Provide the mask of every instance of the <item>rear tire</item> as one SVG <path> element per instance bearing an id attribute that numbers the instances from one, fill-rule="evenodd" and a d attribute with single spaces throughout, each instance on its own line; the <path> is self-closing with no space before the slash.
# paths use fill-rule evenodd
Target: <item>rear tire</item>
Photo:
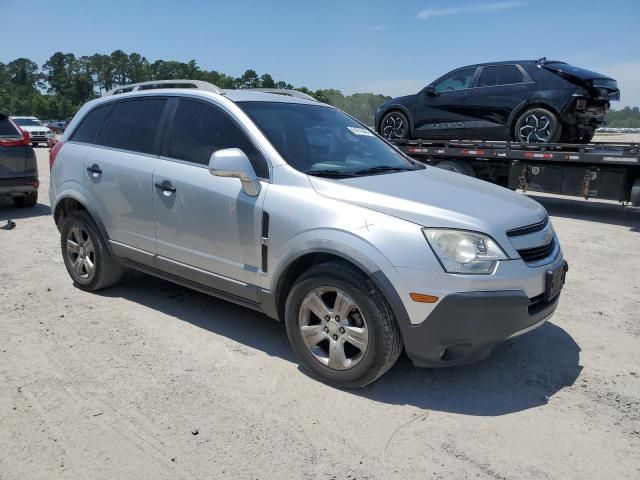
<path id="1" fill-rule="evenodd" d="M 471 165 L 464 161 L 458 160 L 446 160 L 438 163 L 435 167 L 439 168 L 457 173 L 472 177 L 476 177 L 475 171 Z"/>
<path id="2" fill-rule="evenodd" d="M 23 196 L 17 197 L 13 197 L 13 201 L 15 206 L 19 208 L 29 208 L 33 207 L 37 204 L 38 196 L 38 191 L 33 191 Z"/>
<path id="3" fill-rule="evenodd" d="M 402 341 L 398 325 L 382 294 L 378 291 L 369 278 L 357 269 L 340 262 L 327 262 L 311 268 L 298 279 L 289 293 L 285 308 L 285 325 L 290 342 L 299 361 L 313 376 L 330 385 L 340 388 L 361 388 L 374 381 L 388 371 L 396 362 L 402 350 Z"/>
<path id="4" fill-rule="evenodd" d="M 108 287 L 118 282 L 122 272 L 122 268 L 114 259 L 108 249 L 104 238 L 91 217 L 86 211 L 81 210 L 72 212 L 64 218 L 61 228 L 61 247 L 63 259 L 68 272 L 76 285 L 82 290 L 93 291 Z"/>
<path id="5" fill-rule="evenodd" d="M 556 115 L 552 112 L 543 108 L 532 108 L 521 114 L 515 124 L 513 135 L 514 141 L 527 144 L 532 143 L 556 143 L 560 139 L 562 132 L 562 126 Z"/>

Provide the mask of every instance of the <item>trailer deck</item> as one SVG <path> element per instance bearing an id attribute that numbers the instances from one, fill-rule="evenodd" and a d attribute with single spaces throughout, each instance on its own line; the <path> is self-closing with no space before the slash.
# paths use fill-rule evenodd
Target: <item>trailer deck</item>
<path id="1" fill-rule="evenodd" d="M 523 144 L 511 142 L 404 140 L 392 142 L 402 151 L 416 160 L 444 168 L 480 178 L 510 188 L 593 198 L 611 199 L 640 206 L 640 143 L 613 143 L 599 142 L 587 144 Z"/>

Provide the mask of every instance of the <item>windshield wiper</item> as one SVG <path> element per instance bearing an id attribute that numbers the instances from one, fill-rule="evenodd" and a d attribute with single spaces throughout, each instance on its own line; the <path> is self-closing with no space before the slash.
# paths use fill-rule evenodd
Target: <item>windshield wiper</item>
<path id="1" fill-rule="evenodd" d="M 381 173 L 389 172 L 406 171 L 410 171 L 418 169 L 414 167 L 405 167 L 380 165 L 364 169 L 358 170 L 354 172 L 357 175 L 361 175 Z"/>
<path id="2" fill-rule="evenodd" d="M 306 173 L 305 174 L 323 177 L 334 178 L 350 178 L 356 176 L 352 172 L 348 172 L 337 170 L 332 170 L 328 169 L 322 170 L 316 170 L 310 169 L 312 170 L 307 170 L 302 173 Z"/>

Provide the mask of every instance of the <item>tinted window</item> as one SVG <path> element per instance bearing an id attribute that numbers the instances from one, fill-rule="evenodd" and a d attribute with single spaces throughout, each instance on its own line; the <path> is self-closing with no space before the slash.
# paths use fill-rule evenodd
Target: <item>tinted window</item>
<path id="1" fill-rule="evenodd" d="M 11 123 L 7 117 L 0 114 L 0 137 L 6 136 L 13 137 L 18 136 L 18 133 L 14 126 Z"/>
<path id="2" fill-rule="evenodd" d="M 14 118 L 14 121 L 20 126 L 42 126 L 42 124 L 39 120 L 32 118 Z"/>
<path id="3" fill-rule="evenodd" d="M 448 75 L 437 83 L 435 85 L 435 89 L 437 92 L 452 91 L 469 88 L 476 70 L 475 68 L 465 69 L 459 70 Z"/>
<path id="4" fill-rule="evenodd" d="M 300 171 L 311 174 L 325 174 L 329 172 L 345 175 L 368 174 L 359 172 L 369 168 L 407 170 L 421 168 L 417 167 L 367 128 L 339 110 L 324 106 L 304 104 L 272 102 L 241 102 L 236 104 L 247 113 L 289 165 Z"/>
<path id="5" fill-rule="evenodd" d="M 169 144 L 169 157 L 201 164 L 208 165 L 212 152 L 227 148 L 240 148 L 250 160 L 258 176 L 262 178 L 268 178 L 268 171 L 266 163 L 253 144 L 236 123 L 224 112 L 214 107 L 199 102 L 182 100 L 179 104 L 174 118 L 172 132 Z"/>
<path id="6" fill-rule="evenodd" d="M 166 100 L 157 98 L 134 100 L 117 102 L 104 124 L 100 133 L 99 141 L 101 145 L 144 153 L 154 153 L 154 144 L 161 117 Z"/>
<path id="7" fill-rule="evenodd" d="M 106 117 L 114 104 L 110 104 L 97 107 L 88 113 L 81 122 L 79 126 L 72 135 L 71 140 L 80 142 L 93 143 L 96 141 L 99 132 Z"/>
<path id="8" fill-rule="evenodd" d="M 478 81 L 478 87 L 488 86 L 505 85 L 509 84 L 522 83 L 523 79 L 521 71 L 514 65 L 503 65 L 499 66 L 492 66 L 484 67 Z"/>

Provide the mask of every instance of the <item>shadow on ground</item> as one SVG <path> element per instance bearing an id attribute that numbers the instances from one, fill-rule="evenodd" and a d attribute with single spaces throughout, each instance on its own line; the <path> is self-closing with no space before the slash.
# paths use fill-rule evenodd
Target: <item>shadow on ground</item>
<path id="1" fill-rule="evenodd" d="M 594 201 L 590 201 L 571 198 L 563 198 L 542 196 L 528 193 L 526 195 L 537 201 L 543 205 L 551 216 L 555 216 L 580 220 L 612 224 L 627 227 L 634 232 L 640 232 L 640 208 L 636 207 L 632 207 Z"/>
<path id="2" fill-rule="evenodd" d="M 349 393 L 387 404 L 412 405 L 420 408 L 468 415 L 491 416 L 512 413 L 546 404 L 549 398 L 561 389 L 574 383 L 582 368 L 579 364 L 579 347 L 567 332 L 554 324 L 548 323 L 535 331 L 503 344 L 489 359 L 473 365 L 441 369 L 424 369 L 414 367 L 406 356 L 402 356 L 394 368 L 371 386 Z M 263 314 L 151 277 L 136 273 L 129 273 L 118 286 L 98 293 L 110 297 L 121 297 L 164 313 L 273 356 L 297 363 L 289 344 L 283 325 L 270 319 Z"/>
<path id="3" fill-rule="evenodd" d="M 34 207 L 28 208 L 16 208 L 10 198 L 0 198 L 0 221 L 2 221 L 10 219 L 15 221 L 18 220 L 43 216 L 47 216 L 51 215 L 51 208 L 47 205 L 40 203 L 36 204 Z"/>

